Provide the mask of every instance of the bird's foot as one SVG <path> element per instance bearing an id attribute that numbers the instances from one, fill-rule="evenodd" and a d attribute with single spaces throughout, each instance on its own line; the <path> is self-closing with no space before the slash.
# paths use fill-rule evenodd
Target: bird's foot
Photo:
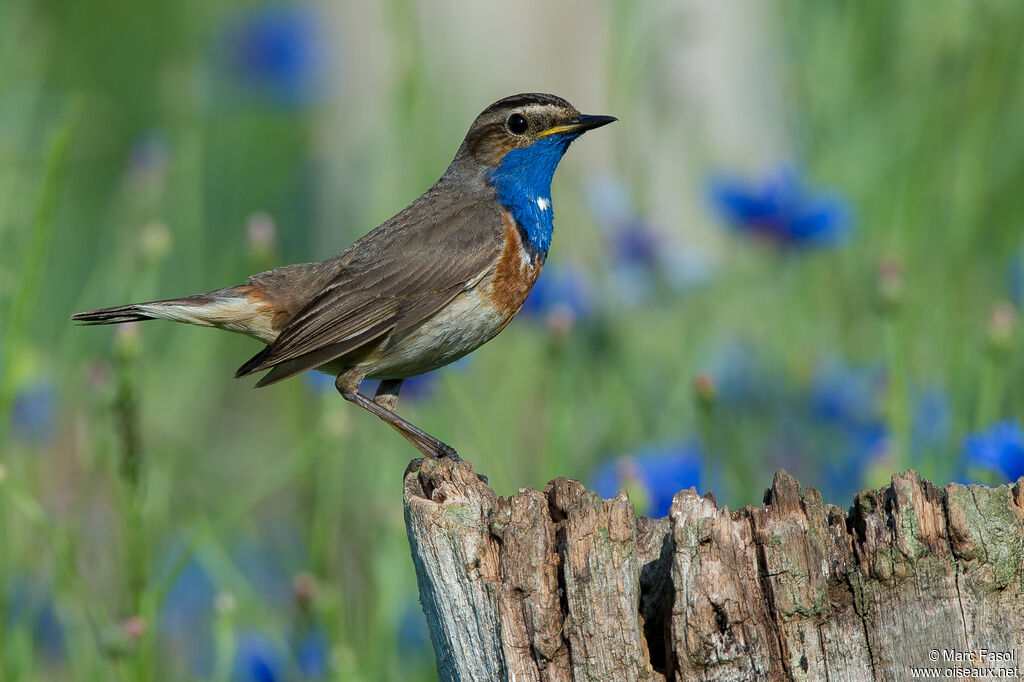
<path id="1" fill-rule="evenodd" d="M 438 458 L 446 458 L 456 462 L 463 461 L 457 453 L 455 449 L 443 442 L 437 440 L 437 452 L 434 456 Z"/>
<path id="2" fill-rule="evenodd" d="M 434 459 L 448 459 L 455 462 L 462 461 L 454 448 L 443 442 L 418 429 L 413 430 L 391 423 L 393 427 L 426 457 Z"/>

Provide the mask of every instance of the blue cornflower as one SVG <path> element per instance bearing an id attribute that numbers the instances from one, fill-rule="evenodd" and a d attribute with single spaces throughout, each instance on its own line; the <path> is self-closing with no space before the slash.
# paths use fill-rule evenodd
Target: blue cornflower
<path id="1" fill-rule="evenodd" d="M 1020 248 L 1015 256 L 1011 259 L 1008 270 L 1008 277 L 1009 297 L 1018 308 L 1024 308 L 1024 248 Z"/>
<path id="2" fill-rule="evenodd" d="M 21 576 L 12 579 L 5 586 L 2 602 L 5 606 L 2 617 L 7 629 L 24 628 L 30 630 L 37 653 L 52 661 L 62 659 L 65 653 L 65 642 L 63 629 L 49 587 L 42 581 L 35 577 Z"/>
<path id="3" fill-rule="evenodd" d="M 432 650 L 430 636 L 425 617 L 421 606 L 417 601 L 410 599 L 403 606 L 398 617 L 397 634 L 399 649 L 412 655 L 428 655 Z"/>
<path id="4" fill-rule="evenodd" d="M 982 431 L 967 436 L 963 443 L 963 453 L 967 464 L 999 471 L 1011 482 L 1024 475 L 1024 432 L 1019 421 L 1015 419 L 1008 419 L 997 423 Z"/>
<path id="5" fill-rule="evenodd" d="M 427 397 L 433 393 L 436 389 L 438 384 L 439 372 L 444 370 L 437 370 L 405 379 L 402 384 L 400 394 L 402 401 L 416 401 Z M 468 362 L 468 358 L 463 358 L 457 363 L 462 363 L 461 367 Z"/>
<path id="6" fill-rule="evenodd" d="M 948 442 L 952 422 L 950 402 L 946 394 L 938 388 L 929 388 L 915 392 L 913 414 L 911 425 L 911 451 L 915 456 L 934 448 L 942 446 Z"/>
<path id="7" fill-rule="evenodd" d="M 595 471 L 592 478 L 594 490 L 606 498 L 614 497 L 619 489 L 626 489 L 639 513 L 655 518 L 661 518 L 669 513 L 672 500 L 676 492 L 692 487 L 699 488 L 701 483 L 700 470 L 703 455 L 699 445 L 695 442 L 645 448 L 638 455 L 620 457 L 607 462 Z"/>
<path id="8" fill-rule="evenodd" d="M 170 139 L 167 134 L 159 130 L 148 130 L 137 136 L 133 142 L 129 157 L 128 172 L 129 177 L 138 185 L 159 185 L 165 176 L 170 161 L 171 147 Z"/>
<path id="9" fill-rule="evenodd" d="M 320 624 L 310 624 L 293 634 L 291 646 L 293 658 L 303 678 L 308 680 L 323 679 L 327 673 L 329 660 L 330 644 L 326 631 Z"/>
<path id="10" fill-rule="evenodd" d="M 259 537 L 253 540 L 241 540 L 234 542 L 230 548 L 230 557 L 246 580 L 261 596 L 264 604 L 282 606 L 290 603 L 293 597 L 292 576 L 285 563 L 288 556 L 301 556 L 305 550 L 298 538 L 297 528 L 288 523 L 274 524 L 265 523 Z"/>
<path id="11" fill-rule="evenodd" d="M 264 633 L 249 630 L 240 632 L 236 636 L 234 661 L 233 659 L 231 682 L 277 682 L 285 679 L 286 661 L 278 643 Z"/>
<path id="12" fill-rule="evenodd" d="M 56 389 L 52 384 L 39 382 L 28 385 L 16 392 L 13 398 L 10 414 L 10 422 L 13 435 L 21 442 L 36 446 L 44 444 L 52 438 L 55 426 L 56 408 Z"/>
<path id="13" fill-rule="evenodd" d="M 588 206 L 595 219 L 607 235 L 614 267 L 643 270 L 654 270 L 660 266 L 663 247 L 662 238 L 632 208 L 628 192 L 619 178 L 613 175 L 601 175 L 591 179 L 586 186 L 586 197 Z"/>
<path id="14" fill-rule="evenodd" d="M 656 233 L 645 223 L 639 220 L 630 220 L 618 226 L 610 236 L 614 253 L 622 264 L 647 268 L 654 268 L 660 265 L 663 246 L 662 241 Z"/>
<path id="15" fill-rule="evenodd" d="M 237 84 L 244 90 L 267 98 L 279 104 L 290 106 L 302 106 L 312 103 L 319 95 L 322 44 L 318 28 L 319 20 L 314 10 L 310 7 L 287 4 L 261 7 L 238 18 L 229 28 L 227 39 L 227 57 L 228 67 Z"/>
<path id="16" fill-rule="evenodd" d="M 885 373 L 879 368 L 865 368 L 851 367 L 836 361 L 828 361 L 816 371 L 809 390 L 812 409 L 818 418 L 848 428 L 858 428 L 882 422 L 881 408 L 882 398 L 885 387 Z"/>
<path id="17" fill-rule="evenodd" d="M 567 321 L 570 325 L 574 322 L 585 318 L 591 313 L 593 305 L 590 283 L 584 272 L 571 266 L 548 265 L 540 276 L 521 309 L 521 313 L 526 317 L 543 320 L 551 324 L 554 318 Z"/>
<path id="18" fill-rule="evenodd" d="M 161 606 L 157 621 L 162 646 L 187 661 L 197 676 L 204 677 L 211 673 L 215 657 L 213 629 L 217 596 L 222 586 L 216 583 L 203 560 L 210 550 L 202 545 L 191 549 L 196 553 L 186 561 L 181 561 L 182 552 L 189 551 L 179 540 L 172 540 L 156 566 L 154 579 L 159 582 L 172 581 Z M 269 609 L 283 608 L 293 600 L 290 574 L 283 565 L 286 556 L 302 556 L 303 551 L 297 539 L 299 535 L 291 525 L 276 525 L 264 523 L 261 528 L 260 545 L 245 539 L 236 540 L 230 548 L 216 547 L 216 553 L 227 550 L 231 563 L 238 568 L 245 581 L 263 598 L 262 603 Z"/>
<path id="19" fill-rule="evenodd" d="M 335 391 L 335 377 L 329 374 L 316 371 L 308 371 L 303 374 L 303 378 L 308 387 L 312 389 L 315 393 L 330 393 Z"/>
<path id="20" fill-rule="evenodd" d="M 837 195 L 809 193 L 804 186 L 799 173 L 791 166 L 780 166 L 768 175 L 759 186 L 739 179 L 723 176 L 711 181 L 709 197 L 713 207 L 725 221 L 739 231 L 764 237 L 781 245 L 793 247 L 835 245 L 845 237 L 850 213 L 847 204 Z"/>
<path id="21" fill-rule="evenodd" d="M 783 380 L 769 372 L 745 343 L 734 340 L 726 340 L 717 344 L 714 354 L 705 364 L 704 373 L 710 377 L 715 386 L 715 399 L 717 403 L 732 407 L 747 407 L 774 404 L 781 400 L 780 394 L 788 390 Z"/>
<path id="22" fill-rule="evenodd" d="M 405 403 L 418 400 L 430 395 L 437 387 L 439 372 L 445 370 L 437 370 L 413 377 L 404 380 L 400 391 L 401 401 Z M 304 378 L 307 385 L 316 393 L 331 394 L 336 393 L 335 376 L 315 371 L 305 372 Z M 369 381 L 361 386 L 361 392 L 372 397 L 375 394 L 379 381 Z M 469 359 L 463 358 L 452 366 L 464 365 Z"/>
<path id="23" fill-rule="evenodd" d="M 805 439 L 808 455 L 820 461 L 820 485 L 827 498 L 843 500 L 858 491 L 869 468 L 880 461 L 890 450 L 890 436 L 883 409 L 887 377 L 883 368 L 871 366 L 850 366 L 833 359 L 819 366 L 808 388 L 807 398 L 809 402 L 811 422 L 805 425 L 806 435 Z"/>
<path id="24" fill-rule="evenodd" d="M 216 593 L 216 587 L 207 573 L 195 559 L 187 562 L 176 576 L 161 604 L 158 620 L 162 648 L 188 660 L 189 667 L 199 675 L 208 675 L 212 669 L 214 660 L 213 631 L 214 598 Z M 163 574 L 174 565 L 180 552 L 185 551 L 183 547 L 177 545 L 164 561 Z"/>
<path id="25" fill-rule="evenodd" d="M 609 274 L 614 296 L 629 305 L 640 304 L 660 287 L 667 285 L 676 292 L 706 283 L 710 277 L 712 268 L 708 258 L 698 247 L 691 245 L 686 248 L 671 244 L 667 238 L 632 208 L 627 190 L 617 176 L 603 175 L 592 179 L 587 183 L 586 195 L 588 207 L 606 235 L 610 258 Z"/>
<path id="26" fill-rule="evenodd" d="M 451 371 L 459 367 L 464 367 L 468 362 L 468 358 L 464 358 L 445 368 L 404 379 L 400 391 L 400 400 L 406 403 L 419 400 L 429 396 L 437 389 L 440 373 L 444 371 Z M 374 381 L 366 392 L 370 395 L 374 395 L 379 382 Z"/>

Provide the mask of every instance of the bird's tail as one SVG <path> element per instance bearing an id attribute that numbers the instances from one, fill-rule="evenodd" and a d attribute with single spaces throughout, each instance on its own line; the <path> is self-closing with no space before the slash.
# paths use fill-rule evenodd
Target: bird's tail
<path id="1" fill-rule="evenodd" d="M 142 304 L 132 304 L 109 307 L 90 311 L 76 313 L 71 316 L 71 320 L 84 325 L 93 325 L 114 324 L 153 319 L 157 319 L 157 315 L 143 311 L 143 306 L 150 307 L 165 303 L 161 301 Z"/>
<path id="2" fill-rule="evenodd" d="M 254 302 L 249 296 L 255 288 L 250 286 L 226 289 L 180 298 L 154 301 L 117 306 L 77 313 L 71 316 L 71 320 L 84 325 L 114 324 L 154 319 L 162 319 L 206 326 L 218 326 L 229 323 L 246 314 L 251 315 Z"/>
<path id="3" fill-rule="evenodd" d="M 281 311 L 265 300 L 263 289 L 250 284 L 186 297 L 117 306 L 73 314 L 71 320 L 83 325 L 115 324 L 154 319 L 162 319 L 201 326 L 214 327 L 251 336 L 265 343 L 272 342 L 279 331 L 279 316 Z"/>

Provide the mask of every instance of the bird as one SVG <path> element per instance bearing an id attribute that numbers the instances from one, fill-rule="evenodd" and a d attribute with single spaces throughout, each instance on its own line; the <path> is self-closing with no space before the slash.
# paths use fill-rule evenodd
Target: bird
<path id="1" fill-rule="evenodd" d="M 484 109 L 473 121 L 454 158 L 439 180 L 403 210 L 360 238 L 342 253 L 324 260 L 283 266 L 250 276 L 245 284 L 185 297 L 109 307 L 73 314 L 71 320 L 89 326 L 162 319 L 242 333 L 266 345 L 236 371 L 236 378 L 266 371 L 255 387 L 267 386 L 310 369 L 332 374 L 340 396 L 382 419 L 427 457 L 459 459 L 456 450 L 395 413 L 402 381 L 459 360 L 500 333 L 518 312 L 542 270 L 553 238 L 553 213 L 550 189 L 554 171 L 572 142 L 587 131 L 618 120 L 612 116 L 582 114 L 565 99 L 545 93 L 524 93 L 502 98 Z M 381 380 L 372 400 L 358 391 L 363 379 Z"/>

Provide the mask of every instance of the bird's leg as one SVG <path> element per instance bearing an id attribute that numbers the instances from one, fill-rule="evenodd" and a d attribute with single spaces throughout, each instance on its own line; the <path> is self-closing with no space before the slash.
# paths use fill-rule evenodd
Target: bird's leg
<path id="1" fill-rule="evenodd" d="M 452 447 L 433 437 L 388 409 L 358 392 L 358 387 L 362 377 L 350 369 L 336 377 L 336 387 L 343 398 L 365 409 L 387 423 L 422 453 L 426 456 L 436 458 L 445 457 L 457 461 L 461 460 Z M 397 401 L 397 387 L 393 393 Z"/>
<path id="2" fill-rule="evenodd" d="M 342 396 L 347 400 L 362 407 L 387 423 L 426 456 L 435 458 L 446 457 L 457 461 L 460 459 L 453 448 L 439 440 L 382 406 L 359 393 L 342 392 Z"/>
<path id="3" fill-rule="evenodd" d="M 395 410 L 398 400 L 399 394 L 403 380 L 401 379 L 391 379 L 381 381 L 373 399 L 374 402 L 392 412 Z"/>

